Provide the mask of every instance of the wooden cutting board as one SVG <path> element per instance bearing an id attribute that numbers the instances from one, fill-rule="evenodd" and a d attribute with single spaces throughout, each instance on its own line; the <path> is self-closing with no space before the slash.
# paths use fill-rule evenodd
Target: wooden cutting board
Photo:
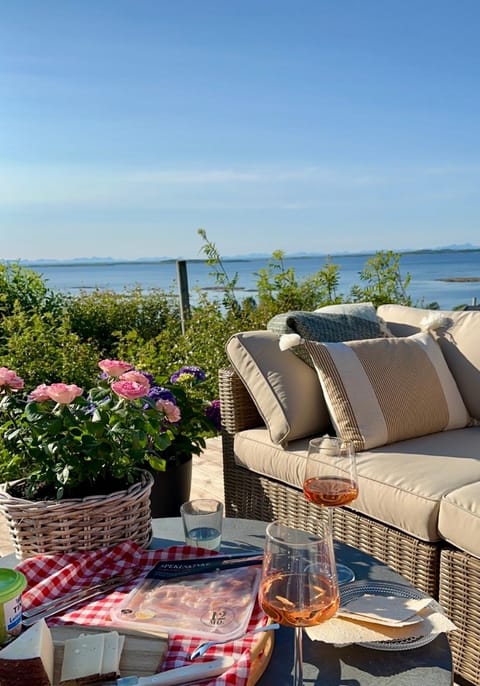
<path id="1" fill-rule="evenodd" d="M 275 637 L 275 631 L 269 631 L 267 632 L 258 634 L 258 638 L 253 645 L 251 649 L 251 664 L 249 676 L 247 682 L 247 686 L 255 686 L 267 668 L 271 658 L 273 650 Z"/>
<path id="2" fill-rule="evenodd" d="M 156 635 L 154 636 L 132 630 L 110 626 L 108 627 L 71 625 L 51 627 L 51 631 L 55 649 L 55 665 L 53 686 L 59 686 L 63 656 L 63 648 L 65 640 L 78 637 L 82 634 L 92 634 L 114 630 L 126 637 L 120 663 L 121 676 L 135 675 L 140 676 L 148 676 L 158 672 L 166 654 L 168 643 L 168 634 Z"/>

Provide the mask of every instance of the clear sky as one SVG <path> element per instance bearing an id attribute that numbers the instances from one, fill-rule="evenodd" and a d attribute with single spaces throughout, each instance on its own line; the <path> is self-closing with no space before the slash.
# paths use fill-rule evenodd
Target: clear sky
<path id="1" fill-rule="evenodd" d="M 334 252 L 431 247 L 480 242 L 480 1 L 472 0 L 8 0 L 0 6 L 0 258 L 151 257 L 198 258 L 202 244 L 196 230 L 202 226 L 223 256 L 256 252 Z"/>

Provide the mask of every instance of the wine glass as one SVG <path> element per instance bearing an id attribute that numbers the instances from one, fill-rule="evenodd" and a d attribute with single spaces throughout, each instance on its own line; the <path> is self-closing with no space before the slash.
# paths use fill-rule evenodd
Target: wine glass
<path id="1" fill-rule="evenodd" d="M 327 508 L 329 525 L 333 533 L 333 508 L 353 501 L 358 495 L 358 484 L 356 466 L 356 455 L 353 443 L 338 437 L 325 436 L 313 439 L 309 443 L 303 486 L 303 491 L 307 499 L 313 503 Z M 347 565 L 337 564 L 337 577 L 340 585 L 353 581 L 355 577 L 354 572 Z"/>
<path id="2" fill-rule="evenodd" d="M 259 602 L 264 612 L 275 621 L 285 626 L 294 628 L 294 686 L 303 686 L 302 628 L 322 623 L 336 614 L 339 603 L 339 595 L 331 530 L 327 524 L 316 534 L 288 527 L 277 519 L 266 527 L 265 550 L 259 592 Z"/>

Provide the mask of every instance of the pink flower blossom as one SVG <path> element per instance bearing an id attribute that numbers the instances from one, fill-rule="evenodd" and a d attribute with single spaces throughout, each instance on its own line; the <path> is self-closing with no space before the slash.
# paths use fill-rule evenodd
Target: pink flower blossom
<path id="1" fill-rule="evenodd" d="M 9 369 L 5 367 L 0 367 L 0 387 L 7 387 L 13 390 L 19 390 L 24 388 L 24 381 L 14 371 Z"/>
<path id="2" fill-rule="evenodd" d="M 83 393 L 83 389 L 74 384 L 54 383 L 44 389 L 50 398 L 56 402 L 62 404 L 68 404 Z"/>
<path id="3" fill-rule="evenodd" d="M 41 402 L 46 401 L 51 399 L 49 392 L 49 386 L 45 384 L 39 384 L 28 396 L 28 400 L 32 400 L 34 401 Z"/>
<path id="4" fill-rule="evenodd" d="M 172 402 L 168 400 L 162 399 L 158 399 L 155 405 L 158 410 L 163 411 L 168 422 L 175 423 L 181 420 L 181 412 L 179 407 Z"/>
<path id="5" fill-rule="evenodd" d="M 128 371 L 120 376 L 120 380 L 125 381 L 129 381 L 137 383 L 143 385 L 146 393 L 150 390 L 150 384 L 148 380 L 145 375 L 140 372 L 133 370 Z"/>
<path id="6" fill-rule="evenodd" d="M 123 361 L 117 360 L 104 359 L 97 364 L 103 372 L 112 377 L 118 377 L 128 371 L 132 369 L 132 365 Z"/>
<path id="7" fill-rule="evenodd" d="M 140 398 L 146 396 L 146 390 L 145 385 L 138 383 L 134 381 L 122 381 L 118 380 L 120 381 L 113 382 L 111 386 L 112 390 L 120 397 L 128 400 L 132 400 Z"/>

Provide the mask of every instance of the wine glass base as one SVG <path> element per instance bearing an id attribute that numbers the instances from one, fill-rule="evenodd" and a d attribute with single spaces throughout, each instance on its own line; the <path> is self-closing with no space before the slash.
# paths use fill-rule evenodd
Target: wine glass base
<path id="1" fill-rule="evenodd" d="M 336 569 L 338 582 L 339 586 L 351 582 L 355 580 L 355 574 L 352 569 L 345 565 L 341 564 L 337 564 Z"/>

